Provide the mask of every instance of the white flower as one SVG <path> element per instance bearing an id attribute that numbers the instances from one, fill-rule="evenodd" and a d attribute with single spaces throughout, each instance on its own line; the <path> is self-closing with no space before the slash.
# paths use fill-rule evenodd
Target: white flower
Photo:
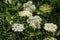
<path id="1" fill-rule="evenodd" d="M 44 28 L 46 30 L 50 32 L 55 32 L 57 29 L 57 25 L 56 25 L 52 23 L 45 23 Z"/>
<path id="2" fill-rule="evenodd" d="M 36 10 L 35 4 L 34 6 L 32 3 L 32 1 L 29 1 L 23 5 L 23 10 L 26 10 L 32 12 Z"/>
<path id="3" fill-rule="evenodd" d="M 32 1 L 29 1 L 22 6 L 24 7 L 27 8 L 25 7 L 30 7 L 32 5 Z"/>
<path id="4" fill-rule="evenodd" d="M 48 13 L 52 11 L 52 9 L 51 5 L 45 4 L 44 4 L 40 6 L 39 9 L 40 10 L 44 13 L 48 12 Z"/>
<path id="5" fill-rule="evenodd" d="M 12 30 L 15 32 L 19 31 L 17 32 L 22 32 L 24 29 L 24 24 L 13 23 L 15 24 L 12 25 Z"/>
<path id="6" fill-rule="evenodd" d="M 32 15 L 31 18 L 30 16 L 28 20 L 27 18 L 27 24 L 28 22 L 30 27 L 31 26 L 35 31 L 36 27 L 38 29 L 42 28 L 40 26 L 40 24 L 42 20 L 39 16 L 35 16 L 33 17 Z"/>
<path id="7" fill-rule="evenodd" d="M 42 40 L 58 40 L 56 38 L 52 37 L 48 37 L 44 39 Z"/>
<path id="8" fill-rule="evenodd" d="M 29 17 L 32 16 L 32 13 L 28 11 L 21 11 L 20 13 L 19 11 L 19 16 L 25 16 Z"/>

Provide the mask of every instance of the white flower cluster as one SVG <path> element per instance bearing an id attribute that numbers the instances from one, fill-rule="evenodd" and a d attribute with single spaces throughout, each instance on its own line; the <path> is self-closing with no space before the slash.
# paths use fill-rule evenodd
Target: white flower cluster
<path id="1" fill-rule="evenodd" d="M 12 26 L 12 30 L 15 32 L 22 32 L 24 29 L 24 24 L 22 24 L 14 23 Z"/>
<path id="2" fill-rule="evenodd" d="M 25 16 L 29 17 L 32 16 L 32 12 L 35 10 L 36 10 L 35 4 L 34 6 L 32 3 L 32 1 L 29 1 L 23 5 L 23 11 L 21 11 L 19 12 L 19 16 Z"/>
<path id="3" fill-rule="evenodd" d="M 19 11 L 19 16 L 23 16 L 21 17 L 25 16 L 29 17 L 32 16 L 32 13 L 28 11 L 21 11 L 20 13 Z"/>
<path id="4" fill-rule="evenodd" d="M 48 37 L 44 39 L 42 40 L 58 40 L 56 38 L 52 37 Z"/>
<path id="5" fill-rule="evenodd" d="M 32 2 L 33 1 L 29 1 L 23 5 L 23 10 L 26 10 L 32 12 L 36 10 L 35 4 L 34 6 Z"/>
<path id="6" fill-rule="evenodd" d="M 40 27 L 41 29 L 40 24 L 42 20 L 39 16 L 33 16 L 35 17 L 31 16 L 33 17 L 29 17 L 29 19 L 27 19 L 27 24 L 28 22 L 30 26 L 35 30 L 36 28 L 40 29 Z"/>
<path id="7" fill-rule="evenodd" d="M 44 29 L 50 32 L 55 32 L 57 28 L 57 25 L 56 25 L 52 23 L 45 23 L 44 28 Z"/>

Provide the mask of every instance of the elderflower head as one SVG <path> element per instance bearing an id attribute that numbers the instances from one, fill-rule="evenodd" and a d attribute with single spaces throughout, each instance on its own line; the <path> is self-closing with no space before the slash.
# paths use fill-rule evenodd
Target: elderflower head
<path id="1" fill-rule="evenodd" d="M 27 24 L 28 22 L 30 27 L 31 26 L 35 31 L 36 27 L 38 29 L 42 28 L 40 26 L 40 24 L 42 20 L 39 16 L 35 16 L 33 17 L 32 15 L 31 18 L 30 16 L 28 20 L 27 18 Z"/>
<path id="2" fill-rule="evenodd" d="M 32 2 L 33 1 L 29 1 L 23 5 L 23 10 L 26 10 L 32 12 L 36 10 L 35 4 L 34 6 Z"/>
<path id="3" fill-rule="evenodd" d="M 32 13 L 28 11 L 21 11 L 20 13 L 19 11 L 19 16 L 25 16 L 29 17 L 32 16 Z"/>
<path id="4" fill-rule="evenodd" d="M 58 40 L 56 38 L 52 37 L 48 37 L 44 39 L 42 40 Z"/>
<path id="5" fill-rule="evenodd" d="M 45 23 L 44 28 L 46 30 L 50 32 L 55 32 L 57 29 L 57 25 L 56 25 L 52 23 Z"/>
<path id="6" fill-rule="evenodd" d="M 43 5 L 39 7 L 39 11 L 40 10 L 44 13 L 48 12 L 48 13 L 52 11 L 52 7 L 51 6 L 47 4 L 43 4 Z"/>
<path id="7" fill-rule="evenodd" d="M 24 29 L 24 24 L 13 23 L 15 24 L 12 25 L 12 30 L 15 32 L 19 31 L 17 32 L 22 32 Z"/>

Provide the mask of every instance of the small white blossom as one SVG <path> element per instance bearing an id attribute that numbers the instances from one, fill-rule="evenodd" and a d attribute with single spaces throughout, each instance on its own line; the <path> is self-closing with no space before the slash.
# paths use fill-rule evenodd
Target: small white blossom
<path id="1" fill-rule="evenodd" d="M 45 23 L 44 28 L 46 30 L 50 32 L 55 32 L 57 29 L 57 25 L 56 25 L 52 23 Z"/>
<path id="2" fill-rule="evenodd" d="M 21 11 L 20 13 L 19 11 L 19 16 L 25 16 L 29 17 L 32 16 L 32 13 L 28 11 Z"/>
<path id="3" fill-rule="evenodd" d="M 48 37 L 44 39 L 42 40 L 58 40 L 56 38 L 52 37 Z"/>
<path id="4" fill-rule="evenodd" d="M 23 10 L 26 10 L 32 12 L 36 10 L 35 4 L 34 6 L 32 2 L 33 1 L 29 1 L 23 5 Z"/>
<path id="5" fill-rule="evenodd" d="M 22 6 L 24 7 L 27 8 L 25 7 L 30 7 L 32 5 L 32 1 L 29 1 Z"/>
<path id="6" fill-rule="evenodd" d="M 32 16 L 28 18 L 30 19 L 27 20 L 27 24 L 28 22 L 30 27 L 31 26 L 35 31 L 36 27 L 38 29 L 42 28 L 40 26 L 40 24 L 42 20 L 39 16 L 33 16 L 35 17 Z"/>
<path id="7" fill-rule="evenodd" d="M 12 26 L 12 30 L 15 32 L 22 32 L 24 29 L 24 24 L 22 24 L 14 23 Z"/>

